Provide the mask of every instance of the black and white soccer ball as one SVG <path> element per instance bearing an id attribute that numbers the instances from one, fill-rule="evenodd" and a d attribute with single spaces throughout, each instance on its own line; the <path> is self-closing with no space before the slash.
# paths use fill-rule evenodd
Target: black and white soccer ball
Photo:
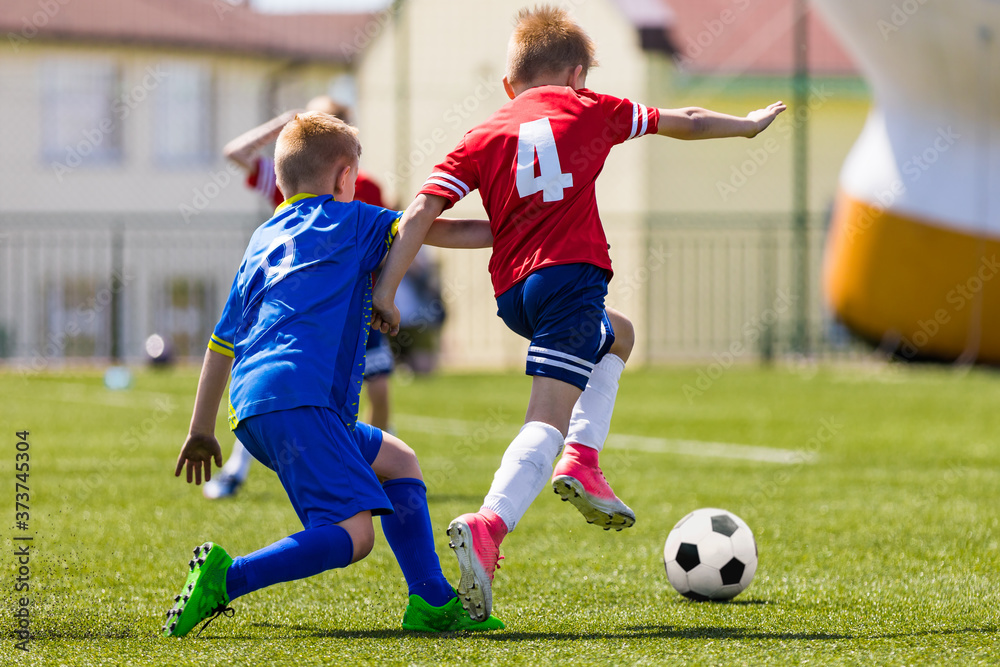
<path id="1" fill-rule="evenodd" d="M 752 532 L 745 522 L 733 513 L 717 508 L 704 508 L 693 511 L 678 522 L 667 537 L 664 549 L 664 562 L 668 579 L 677 591 L 688 598 L 699 601 L 731 599 L 748 587 L 756 571 L 758 559 L 757 546 Z"/>

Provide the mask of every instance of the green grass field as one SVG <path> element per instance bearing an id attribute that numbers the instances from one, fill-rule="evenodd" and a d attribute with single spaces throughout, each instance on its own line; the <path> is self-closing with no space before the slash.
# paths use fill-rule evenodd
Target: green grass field
<path id="1" fill-rule="evenodd" d="M 766 462 L 715 456 L 711 445 L 676 454 L 648 439 L 618 439 L 602 455 L 608 478 L 639 516 L 635 528 L 619 533 L 596 530 L 551 492 L 543 493 L 504 545 L 505 558 L 495 586 L 495 611 L 509 627 L 494 634 L 438 637 L 403 633 L 399 626 L 406 590 L 388 547 L 380 537 L 371 556 L 353 567 L 255 593 L 235 602 L 236 617 L 217 619 L 201 637 L 169 640 L 157 636 L 164 610 L 183 581 L 191 547 L 213 539 L 238 555 L 301 529 L 274 475 L 257 465 L 245 489 L 232 501 L 206 502 L 198 489 L 172 477 L 172 466 L 189 421 L 197 371 L 139 372 L 130 391 L 106 391 L 98 372 L 0 376 L 0 468 L 4 531 L 0 664 L 530 664 L 996 664 L 1000 659 L 998 508 L 1000 504 L 1000 379 L 992 372 L 890 366 L 734 368 L 689 400 L 682 387 L 696 383 L 699 366 L 629 373 L 623 378 L 613 432 L 671 440 L 718 442 L 815 452 L 815 461 Z M 445 574 L 458 576 L 443 529 L 456 514 L 477 509 L 503 450 L 521 422 L 529 380 L 512 372 L 504 375 L 447 375 L 393 385 L 397 430 L 421 455 Z M 672 525 L 688 511 L 705 506 L 725 507 L 743 517 L 756 532 L 761 562 L 753 585 L 732 603 L 691 603 L 671 590 L 662 566 L 662 545 Z M 15 431 L 30 429 L 31 639 L 27 656 L 15 649 L 15 557 L 14 477 Z M 227 452 L 231 441 L 221 418 L 218 429 Z"/>

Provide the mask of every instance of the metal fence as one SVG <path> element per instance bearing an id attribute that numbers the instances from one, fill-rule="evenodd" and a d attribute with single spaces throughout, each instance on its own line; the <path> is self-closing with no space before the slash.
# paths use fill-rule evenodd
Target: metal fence
<path id="1" fill-rule="evenodd" d="M 658 248 L 666 258 L 662 270 L 652 271 L 644 297 L 648 319 L 643 334 L 646 358 L 653 363 L 692 357 L 701 358 L 717 355 L 769 358 L 795 353 L 816 356 L 838 356 L 858 354 L 863 348 L 830 315 L 821 296 L 821 274 L 827 217 L 813 214 L 798 233 L 791 213 L 772 213 L 740 216 L 701 214 L 658 216 L 649 219 L 645 243 L 648 248 Z"/>
<path id="2" fill-rule="evenodd" d="M 200 215 L 195 225 L 173 214 L 4 214 L 0 214 L 0 358 L 39 369 L 73 359 L 137 361 L 144 357 L 144 340 L 155 332 L 166 338 L 178 358 L 199 358 L 226 297 L 249 236 L 260 220 L 257 215 Z M 630 303 L 644 304 L 645 314 L 635 319 L 640 347 L 637 357 L 653 363 L 724 356 L 749 360 L 802 352 L 814 355 L 851 355 L 860 348 L 825 314 L 820 297 L 820 268 L 824 231 L 821 217 L 810 219 L 804 236 L 796 237 L 790 214 L 729 217 L 723 215 L 653 216 L 630 240 L 632 257 L 648 257 L 631 276 L 619 269 L 611 289 L 634 288 Z M 484 318 L 493 318 L 492 300 L 479 293 L 468 293 L 457 307 L 481 309 Z M 809 268 L 807 285 L 796 284 L 797 238 L 804 238 Z M 471 331 L 463 337 L 462 320 L 455 320 L 449 339 L 475 345 L 482 337 Z"/>
<path id="3" fill-rule="evenodd" d="M 219 314 L 250 235 L 260 219 L 250 215 L 200 215 L 196 224 L 188 224 L 175 214 L 0 214 L 0 356 L 39 368 L 68 359 L 85 358 L 133 360 L 143 358 L 145 339 L 154 332 L 164 336 L 178 357 L 199 356 Z"/>

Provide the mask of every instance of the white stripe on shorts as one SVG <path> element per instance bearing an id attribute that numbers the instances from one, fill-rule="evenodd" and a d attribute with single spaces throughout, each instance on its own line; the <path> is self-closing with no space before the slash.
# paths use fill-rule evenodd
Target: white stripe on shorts
<path id="1" fill-rule="evenodd" d="M 581 375 L 589 379 L 591 371 L 580 368 L 580 367 L 553 360 L 543 357 L 539 357 L 528 355 L 527 361 L 544 365 L 548 365 L 559 368 L 571 371 Z"/>
<path id="2" fill-rule="evenodd" d="M 594 364 L 583 359 L 570 354 L 533 345 L 529 347 L 529 352 L 533 352 L 559 358 L 565 359 L 581 365 L 589 369 L 593 369 L 595 365 Z M 603 321 L 602 323 L 602 346 L 603 344 Z"/>

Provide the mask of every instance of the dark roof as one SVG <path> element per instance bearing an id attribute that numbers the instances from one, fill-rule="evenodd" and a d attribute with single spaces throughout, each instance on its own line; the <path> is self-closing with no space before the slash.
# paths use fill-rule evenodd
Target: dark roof
<path id="1" fill-rule="evenodd" d="M 614 3 L 636 29 L 640 39 L 640 45 L 643 50 L 663 52 L 669 55 L 676 55 L 678 51 L 672 37 L 671 30 L 675 22 L 675 17 L 672 10 L 665 0 L 613 0 Z"/>
<path id="2" fill-rule="evenodd" d="M 0 5 L 0 31 L 11 41 L 10 33 L 29 39 L 39 39 L 175 47 L 327 62 L 350 62 L 370 40 L 369 35 L 381 27 L 377 14 L 316 14 L 300 15 L 266 14 L 254 11 L 244 4 L 233 5 L 225 0 L 64 0 L 41 3 L 36 0 L 4 0 Z"/>

